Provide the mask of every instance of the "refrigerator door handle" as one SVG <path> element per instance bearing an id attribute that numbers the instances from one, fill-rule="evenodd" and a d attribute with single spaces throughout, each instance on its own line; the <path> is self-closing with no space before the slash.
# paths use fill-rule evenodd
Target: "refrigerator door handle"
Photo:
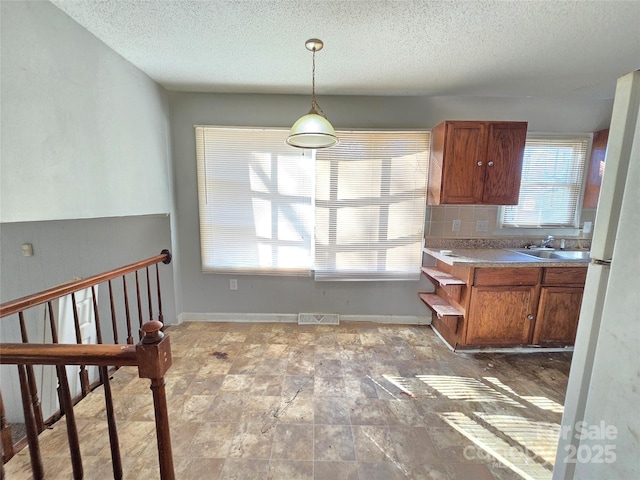
<path id="1" fill-rule="evenodd" d="M 612 261 L 608 260 L 594 259 L 592 258 L 590 263 L 592 264 L 599 265 L 606 265 L 610 266 Z"/>

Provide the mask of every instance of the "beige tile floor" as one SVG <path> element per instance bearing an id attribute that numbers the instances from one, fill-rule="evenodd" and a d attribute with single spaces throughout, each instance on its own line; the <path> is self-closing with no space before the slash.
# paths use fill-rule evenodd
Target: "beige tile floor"
<path id="1" fill-rule="evenodd" d="M 337 326 L 260 323 L 249 324 L 188 322 L 166 329 L 172 338 L 173 366 L 166 376 L 175 467 L 177 479 L 358 479 L 362 480 L 425 479 L 449 480 L 550 479 L 570 362 L 571 353 L 497 354 L 462 354 L 450 352 L 428 326 L 403 326 L 353 322 Z M 159 479 L 152 402 L 147 380 L 138 379 L 136 368 L 123 368 L 114 374 L 112 382 L 125 479 Z M 112 477 L 102 389 L 98 388 L 76 407 L 86 479 L 107 479 Z M 72 479 L 63 420 L 41 435 L 41 446 L 47 479 Z M 6 479 L 31 479 L 26 448 L 5 466 Z"/>

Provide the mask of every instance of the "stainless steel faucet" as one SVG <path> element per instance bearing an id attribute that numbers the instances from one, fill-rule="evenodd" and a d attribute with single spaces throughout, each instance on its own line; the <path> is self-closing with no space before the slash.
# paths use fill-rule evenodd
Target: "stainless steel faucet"
<path id="1" fill-rule="evenodd" d="M 550 244 L 554 241 L 554 237 L 550 235 L 547 238 L 541 241 L 541 247 L 550 247 Z"/>

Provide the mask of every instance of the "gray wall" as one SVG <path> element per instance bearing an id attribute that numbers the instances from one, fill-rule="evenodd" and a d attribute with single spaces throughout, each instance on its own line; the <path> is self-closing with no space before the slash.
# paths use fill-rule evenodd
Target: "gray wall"
<path id="1" fill-rule="evenodd" d="M 172 148 L 174 167 L 176 225 L 179 244 L 178 256 L 181 262 L 177 281 L 183 290 L 177 301 L 181 312 L 198 313 L 239 312 L 246 313 L 296 313 L 302 311 L 333 312 L 358 315 L 390 314 L 412 316 L 425 314 L 425 307 L 417 298 L 416 291 L 432 288 L 428 282 L 315 282 L 310 279 L 251 276 L 238 276 L 238 291 L 229 291 L 229 275 L 205 274 L 201 273 L 194 130 L 194 125 L 222 125 L 278 127 L 289 126 L 309 108 L 309 98 L 304 96 L 185 93 L 170 92 Z M 529 121 L 530 132 L 590 132 L 608 126 L 613 100 L 587 100 L 576 98 L 530 99 L 457 97 L 358 97 L 336 96 L 319 98 L 321 105 L 336 128 L 431 128 L 444 119 L 522 120 Z"/>
<path id="2" fill-rule="evenodd" d="M 1 274 L 0 303 L 15 299 L 72 280 L 76 277 L 84 278 L 159 254 L 164 248 L 171 249 L 170 218 L 164 215 L 10 223 L 0 224 L 0 270 Z M 2 365 L 0 369 L 3 396 L 9 421 L 21 422 L 22 414 L 19 387 L 16 367 Z M 159 270 L 165 323 L 176 323 L 175 293 L 173 286 L 173 265 L 159 264 Z M 98 303 L 104 342 L 109 343 L 113 342 L 107 284 L 101 284 L 98 288 Z M 25 317 L 29 339 L 36 342 L 43 341 L 43 328 L 44 306 L 25 311 Z M 126 319 L 122 302 L 122 280 L 113 280 L 120 343 L 126 342 Z M 16 315 L 1 319 L 0 342 L 21 342 L 18 320 Z M 131 309 L 135 333 L 138 319 L 135 292 L 135 280 L 131 275 L 127 279 Z M 22 243 L 33 243 L 34 256 L 24 257 L 21 250 Z M 146 280 L 140 277 L 143 293 L 146 288 Z M 155 282 L 152 276 L 152 297 L 155 298 Z M 154 302 L 154 314 L 157 315 L 157 304 Z M 143 316 L 147 311 L 146 302 L 143 307 Z M 150 275 L 156 274 L 152 267 Z"/>
<path id="3" fill-rule="evenodd" d="M 0 293 L 0 302 L 6 302 L 72 280 L 76 277 L 85 278 L 131 263 L 160 254 L 163 249 L 171 249 L 170 220 L 165 214 L 146 216 L 72 220 L 6 223 L 0 224 L 0 267 L 2 286 Z M 176 320 L 175 296 L 173 286 L 173 267 L 169 265 L 160 265 L 160 274 L 163 298 L 163 308 L 167 320 Z M 22 256 L 21 246 L 24 242 L 33 244 L 34 255 L 29 257 Z"/>

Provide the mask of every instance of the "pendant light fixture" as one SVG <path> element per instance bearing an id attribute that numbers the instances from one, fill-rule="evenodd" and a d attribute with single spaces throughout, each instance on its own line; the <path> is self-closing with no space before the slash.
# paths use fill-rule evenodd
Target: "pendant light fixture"
<path id="1" fill-rule="evenodd" d="M 334 128 L 327 119 L 322 109 L 317 102 L 315 95 L 315 53 L 323 48 L 323 41 L 314 38 L 306 41 L 304 47 L 313 52 L 312 89 L 311 109 L 308 113 L 297 120 L 292 127 L 286 142 L 294 147 L 310 149 L 317 149 L 330 147 L 338 144 L 339 140 L 335 134 Z"/>

